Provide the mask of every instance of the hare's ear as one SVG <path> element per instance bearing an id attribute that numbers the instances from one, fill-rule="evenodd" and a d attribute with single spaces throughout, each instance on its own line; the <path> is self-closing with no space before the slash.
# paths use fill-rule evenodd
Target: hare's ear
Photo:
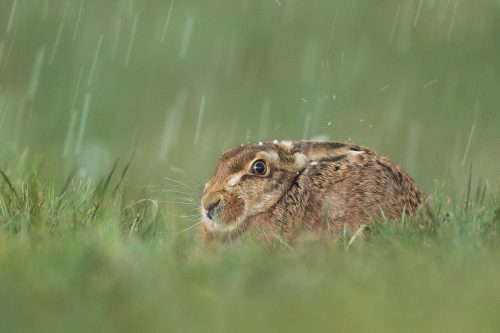
<path id="1" fill-rule="evenodd" d="M 300 153 L 306 156 L 309 162 L 335 161 L 342 159 L 346 157 L 350 154 L 359 154 L 364 152 L 361 147 L 355 146 L 348 144 L 333 142 L 309 141 L 302 141 L 294 143 L 294 153 Z"/>

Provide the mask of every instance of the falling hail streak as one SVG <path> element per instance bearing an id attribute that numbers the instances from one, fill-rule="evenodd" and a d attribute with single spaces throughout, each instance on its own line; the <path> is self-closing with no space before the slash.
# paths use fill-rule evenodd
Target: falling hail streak
<path id="1" fill-rule="evenodd" d="M 390 36 L 390 38 L 389 42 L 392 43 L 394 39 L 399 19 L 401 6 L 399 3 L 397 9 L 393 24 Z"/>
<path id="2" fill-rule="evenodd" d="M 206 100 L 205 96 L 203 96 L 200 103 L 199 113 L 197 123 L 194 141 L 194 145 L 198 145 L 199 141 L 200 134 L 203 117 L 205 106 L 205 100 Z"/>
<path id="3" fill-rule="evenodd" d="M 47 0 L 45 0 L 43 3 L 43 7 L 41 11 L 41 15 L 42 22 L 46 21 L 48 15 L 50 4 L 51 3 Z"/>
<path id="4" fill-rule="evenodd" d="M 87 83 L 87 86 L 90 86 L 92 82 L 95 71 L 96 66 L 100 51 L 101 46 L 102 44 L 103 34 L 101 34 L 99 38 L 98 43 L 94 56 L 91 69 Z"/>
<path id="5" fill-rule="evenodd" d="M 16 110 L 17 116 L 14 135 L 15 139 L 14 140 L 14 147 L 17 148 L 19 144 L 21 138 L 21 134 L 23 126 L 25 111 L 25 105 L 26 103 L 24 98 L 21 98 L 18 108 L 18 110 Z"/>
<path id="6" fill-rule="evenodd" d="M 43 45 L 37 52 L 30 81 L 28 87 L 26 96 L 28 100 L 32 100 L 35 97 L 38 86 L 41 69 L 45 54 L 45 48 Z"/>
<path id="7" fill-rule="evenodd" d="M 8 22 L 6 30 L 7 33 L 9 33 L 11 29 L 14 16 L 17 4 L 17 0 L 14 0 L 13 3 L 12 8 L 10 13 Z"/>
<path id="8" fill-rule="evenodd" d="M 167 159 L 168 154 L 170 146 L 176 142 L 182 124 L 182 120 L 187 99 L 188 95 L 185 90 L 182 90 L 177 93 L 175 105 L 173 107 L 169 107 L 166 111 L 164 127 L 158 156 L 159 160 L 164 161 Z"/>
<path id="9" fill-rule="evenodd" d="M 175 108 L 169 108 L 166 112 L 164 127 L 164 129 L 160 146 L 158 158 L 162 161 L 166 160 L 170 144 L 173 139 L 174 135 L 174 128 L 176 124 L 177 113 Z"/>
<path id="10" fill-rule="evenodd" d="M 49 65 L 52 65 L 54 61 L 56 53 L 60 40 L 62 32 L 64 25 L 64 21 L 60 21 L 62 22 L 59 25 L 59 26 L 56 38 L 51 54 Z"/>
<path id="11" fill-rule="evenodd" d="M 386 85 L 380 89 L 380 92 L 382 92 L 390 87 L 390 84 L 388 84 Z"/>
<path id="12" fill-rule="evenodd" d="M 171 16 L 175 0 L 172 0 L 170 3 L 166 18 L 164 26 L 161 37 L 161 42 L 163 43 L 165 40 L 168 29 Z"/>
<path id="13" fill-rule="evenodd" d="M 131 33 L 128 46 L 124 63 L 124 66 L 127 67 L 129 62 L 132 48 L 135 37 L 138 21 L 139 17 L 138 14 L 135 14 L 132 27 Z"/>
<path id="14" fill-rule="evenodd" d="M 466 146 L 463 157 L 461 163 L 463 167 L 464 165 L 468 155 L 475 129 L 475 124 L 473 124 L 471 128 Z"/>
<path id="15" fill-rule="evenodd" d="M 73 133 L 75 128 L 76 122 L 77 111 L 73 109 L 74 110 L 71 110 L 69 126 L 68 125 L 68 130 L 65 142 L 63 153 L 63 158 L 65 158 L 69 155 L 69 151 L 71 146 L 73 142 Z"/>
<path id="16" fill-rule="evenodd" d="M 451 0 L 447 0 L 444 11 L 443 12 L 440 18 L 439 22 L 438 27 L 442 27 L 441 26 L 443 22 L 445 17 L 448 10 L 449 5 Z"/>
<path id="17" fill-rule="evenodd" d="M 79 27 L 82 13 L 84 2 L 84 0 L 81 0 L 81 1 L 75 26 L 73 33 L 73 34 L 72 38 L 74 42 L 76 39 L 77 34 Z"/>
<path id="18" fill-rule="evenodd" d="M 456 16 L 458 6 L 459 2 L 458 0 L 454 2 L 455 3 L 452 16 L 448 33 L 447 39 L 448 43 L 451 39 L 452 33 L 454 27 Z"/>
<path id="19" fill-rule="evenodd" d="M 3 108 L 2 117 L 1 115 L 0 124 L 0 129 L 2 128 L 5 118 L 5 117 L 8 112 L 10 106 L 9 104 L 5 104 Z"/>
<path id="20" fill-rule="evenodd" d="M 60 40 L 62 33 L 67 10 L 68 2 L 66 2 L 64 6 L 62 17 L 59 26 L 54 44 L 49 62 L 49 65 L 52 65 L 54 61 L 58 46 L 59 46 Z"/>
<path id="21" fill-rule="evenodd" d="M 414 19 L 413 26 L 414 27 L 416 27 L 418 23 L 419 17 L 420 15 L 423 2 L 423 0 L 420 0 L 418 5 L 416 14 Z"/>
<path id="22" fill-rule="evenodd" d="M 5 69 L 9 60 L 17 34 L 18 28 L 16 27 L 6 55 L 3 64 L 0 64 L 2 66 L 0 66 L 2 71 L 5 71 Z"/>
<path id="23" fill-rule="evenodd" d="M 335 13 L 332 25 L 329 41 L 328 45 L 327 52 L 329 52 L 332 46 L 335 32 L 338 10 L 336 10 Z"/>
<path id="24" fill-rule="evenodd" d="M 426 88 L 432 85 L 437 82 L 437 79 L 435 79 L 427 83 L 422 87 L 425 88 Z"/>
<path id="25" fill-rule="evenodd" d="M 91 96 L 90 94 L 86 94 L 84 100 L 83 108 L 82 111 L 80 119 L 80 124 L 75 149 L 75 153 L 78 154 L 81 152 L 84 134 L 90 105 L 91 100 Z"/>
<path id="26" fill-rule="evenodd" d="M 77 98 L 80 87 L 81 80 L 83 72 L 83 65 L 80 69 L 77 80 L 74 94 L 70 111 L 70 120 L 64 148 L 63 153 L 63 158 L 66 158 L 69 154 L 70 149 L 73 143 L 74 132 L 76 124 L 77 116 L 77 111 L 75 108 Z"/>
<path id="27" fill-rule="evenodd" d="M 0 42 L 0 69 L 2 66 L 1 67 L 2 62 L 5 49 L 5 42 L 6 41 L 2 40 Z"/>
<path id="28" fill-rule="evenodd" d="M 128 1 L 127 16 L 130 17 L 132 16 L 133 12 L 134 4 L 135 0 L 130 0 L 132 1 Z"/>
<path id="29" fill-rule="evenodd" d="M 193 16 L 188 16 L 185 27 L 181 45 L 179 53 L 179 58 L 182 59 L 186 56 L 187 50 L 190 42 L 193 26 L 194 21 Z"/>
<path id="30" fill-rule="evenodd" d="M 120 40 L 120 38 L 122 30 L 122 21 L 121 19 L 117 19 L 115 23 L 113 34 L 113 40 L 111 44 L 111 52 L 110 50 L 111 55 L 111 59 L 114 60 L 116 57 Z"/>
<path id="31" fill-rule="evenodd" d="M 72 110 L 74 110 L 78 94 L 80 87 L 81 80 L 83 72 L 83 66 L 81 66 L 80 69 L 76 83 L 75 91 L 72 102 L 71 109 Z"/>

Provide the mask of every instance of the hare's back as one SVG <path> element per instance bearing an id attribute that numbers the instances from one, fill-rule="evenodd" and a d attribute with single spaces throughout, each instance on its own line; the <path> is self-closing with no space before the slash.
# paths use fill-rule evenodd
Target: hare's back
<path id="1" fill-rule="evenodd" d="M 314 182 L 321 188 L 321 192 L 325 192 L 325 203 L 329 210 L 331 221 L 362 221 L 371 216 L 379 216 L 391 218 L 398 218 L 404 213 L 413 213 L 423 200 L 423 194 L 411 177 L 398 165 L 390 160 L 369 150 L 362 150 L 358 153 L 350 154 L 341 159 L 331 162 L 325 161 L 322 165 L 318 165 L 316 178 Z"/>

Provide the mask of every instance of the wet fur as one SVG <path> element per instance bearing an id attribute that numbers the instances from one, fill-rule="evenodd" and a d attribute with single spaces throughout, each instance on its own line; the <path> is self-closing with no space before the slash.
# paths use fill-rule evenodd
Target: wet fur
<path id="1" fill-rule="evenodd" d="M 205 240 L 209 242 L 215 238 L 225 240 L 237 237 L 249 228 L 265 239 L 278 232 L 288 239 L 293 237 L 295 227 L 297 223 L 303 228 L 314 230 L 325 224 L 332 233 L 340 234 L 346 226 L 353 230 L 357 229 L 360 224 L 368 222 L 372 216 L 392 218 L 400 217 L 403 213 L 410 214 L 415 212 L 424 199 L 424 195 L 412 179 L 402 168 L 385 157 L 379 155 L 368 148 L 356 145 L 331 142 L 301 141 L 297 142 L 268 142 L 237 147 L 229 150 L 223 154 L 219 160 L 215 176 L 206 184 L 202 200 L 202 223 Z M 248 174 L 249 167 L 257 159 L 265 159 L 271 172 L 264 177 Z M 216 222 L 210 221 L 204 214 L 204 209 L 219 200 L 220 203 Z M 231 230 L 217 230 L 218 226 L 230 228 L 234 226 Z"/>

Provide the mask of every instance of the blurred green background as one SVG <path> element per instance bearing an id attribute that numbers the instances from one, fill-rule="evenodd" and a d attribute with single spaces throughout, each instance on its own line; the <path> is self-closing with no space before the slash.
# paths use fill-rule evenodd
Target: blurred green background
<path id="1" fill-rule="evenodd" d="M 498 332 L 500 300 L 500 214 L 498 189 L 500 157 L 500 0 L 443 0 L 367 1 L 345 0 L 183 0 L 149 1 L 42 0 L 36 1 L 0 0 L 0 170 L 5 171 L 0 180 L 0 332 L 137 331 L 211 332 L 303 331 L 460 332 Z M 354 142 L 372 147 L 403 165 L 428 193 L 436 194 L 434 217 L 421 221 L 426 227 L 412 223 L 374 224 L 372 235 L 348 248 L 349 233 L 337 243 L 331 239 L 306 240 L 294 249 L 282 243 L 272 252 L 249 239 L 204 249 L 197 228 L 198 186 L 213 173 L 218 156 L 225 148 L 249 141 L 315 138 Z M 66 188 L 62 186 L 72 172 L 98 180 L 109 173 L 116 158 L 120 162 L 112 182 L 74 182 Z M 125 181 L 126 200 L 122 198 L 119 176 L 133 152 L 133 160 Z M 432 188 L 435 179 L 445 183 L 443 193 Z M 465 186 L 472 165 L 472 187 Z M 477 181 L 486 176 L 490 183 Z"/>
<path id="2" fill-rule="evenodd" d="M 460 185 L 464 183 L 471 163 L 474 177 L 498 178 L 500 129 L 500 2 L 494 0 L 342 1 L 253 0 L 175 1 L 0 1 L 0 155 L 4 165 L 16 160 L 23 151 L 40 161 L 44 175 L 60 183 L 75 167 L 84 176 L 98 177 L 109 171 L 116 158 L 124 163 L 133 150 L 135 154 L 129 177 L 131 191 L 140 185 L 160 183 L 164 176 L 198 184 L 210 176 L 219 153 L 224 149 L 244 142 L 268 139 L 299 139 L 326 138 L 368 145 L 402 164 L 428 192 L 434 178 Z"/>

